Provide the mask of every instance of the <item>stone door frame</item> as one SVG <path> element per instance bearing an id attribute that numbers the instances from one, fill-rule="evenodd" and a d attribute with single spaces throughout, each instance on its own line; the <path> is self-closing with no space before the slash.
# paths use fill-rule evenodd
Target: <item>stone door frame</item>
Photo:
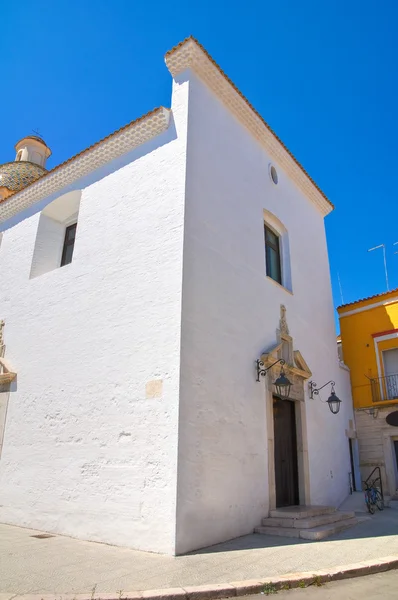
<path id="1" fill-rule="evenodd" d="M 271 366 L 276 360 L 281 359 L 285 360 L 284 368 L 286 375 L 292 383 L 289 399 L 295 402 L 298 470 L 299 500 L 299 505 L 310 505 L 310 478 L 308 446 L 307 421 L 306 417 L 305 386 L 306 382 L 313 375 L 299 350 L 293 350 L 293 339 L 290 335 L 286 317 L 286 306 L 280 305 L 280 313 L 279 328 L 276 329 L 276 336 L 277 344 L 267 352 L 262 354 L 261 360 L 266 367 Z M 274 395 L 273 383 L 279 375 L 281 366 L 279 363 L 270 368 L 265 379 L 265 393 L 268 453 L 268 471 L 269 511 L 276 508 L 275 462 L 274 451 L 274 430 L 273 399 Z"/>
<path id="2" fill-rule="evenodd" d="M 304 381 L 302 378 L 300 382 L 295 385 L 296 389 L 300 398 L 294 397 L 289 398 L 295 403 L 297 446 L 298 479 L 299 495 L 299 505 L 310 505 L 310 482 L 307 429 L 306 412 L 306 405 L 304 399 Z M 268 373 L 265 389 L 266 415 L 267 426 L 268 456 L 269 510 L 276 509 L 275 461 L 274 456 L 274 427 L 273 404 L 274 392 L 272 388 L 273 382 L 279 374 L 279 370 L 271 369 Z M 292 374 L 285 369 L 287 375 L 292 381 Z"/>
<path id="3" fill-rule="evenodd" d="M 393 495 L 398 488 L 398 470 L 396 458 L 395 454 L 394 441 L 398 441 L 398 433 L 390 432 L 384 432 L 383 437 L 383 448 L 385 467 L 385 471 L 389 495 Z"/>

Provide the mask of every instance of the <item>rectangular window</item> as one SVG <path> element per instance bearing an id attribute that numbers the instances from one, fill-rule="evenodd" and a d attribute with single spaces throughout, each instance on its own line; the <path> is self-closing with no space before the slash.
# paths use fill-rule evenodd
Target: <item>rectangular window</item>
<path id="1" fill-rule="evenodd" d="M 385 399 L 392 400 L 398 399 L 398 347 L 393 349 L 387 350 L 382 352 L 384 367 L 384 375 Z"/>
<path id="2" fill-rule="evenodd" d="M 279 236 L 275 233 L 266 225 L 264 225 L 265 244 L 266 266 L 266 274 L 271 278 L 280 284 L 282 284 L 281 270 L 280 253 L 280 243 Z"/>
<path id="3" fill-rule="evenodd" d="M 63 249 L 61 262 L 61 266 L 67 265 L 67 264 L 71 263 L 73 254 L 77 224 L 76 223 L 67 227 L 66 226 L 65 235 Z"/>

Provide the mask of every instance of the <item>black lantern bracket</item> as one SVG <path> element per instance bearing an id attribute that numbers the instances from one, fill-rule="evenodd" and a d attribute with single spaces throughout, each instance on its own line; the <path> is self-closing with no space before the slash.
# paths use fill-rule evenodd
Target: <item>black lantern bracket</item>
<path id="1" fill-rule="evenodd" d="M 310 399 L 314 399 L 314 395 L 319 395 L 320 390 L 321 390 L 331 383 L 332 387 L 332 390 L 330 391 L 334 392 L 334 390 L 335 382 L 331 380 L 322 386 L 318 388 L 316 383 L 314 381 L 310 381 L 309 383 L 310 395 Z"/>
<path id="2" fill-rule="evenodd" d="M 289 379 L 285 376 L 283 365 L 287 362 L 283 359 L 279 359 L 269 366 L 265 368 L 265 364 L 262 360 L 258 359 L 256 362 L 257 370 L 257 377 L 256 381 L 259 382 L 261 377 L 265 377 L 268 371 L 277 364 L 280 363 L 281 367 L 280 375 L 273 384 L 275 387 L 277 396 L 282 399 L 289 399 L 291 390 L 292 384 Z"/>
<path id="3" fill-rule="evenodd" d="M 283 359 L 279 359 L 272 364 L 268 367 L 265 367 L 265 363 L 261 360 L 259 358 L 256 362 L 257 372 L 257 377 L 256 381 L 260 383 L 260 377 L 265 377 L 268 371 L 277 364 L 280 363 L 282 368 L 286 361 Z"/>
<path id="4" fill-rule="evenodd" d="M 318 396 L 320 391 L 328 385 L 331 384 L 331 394 L 326 402 L 327 403 L 332 414 L 337 414 L 340 409 L 341 401 L 335 393 L 335 383 L 332 379 L 322 386 L 318 387 L 314 381 L 310 381 L 309 384 L 310 395 L 310 399 L 313 399 L 316 394 Z"/>

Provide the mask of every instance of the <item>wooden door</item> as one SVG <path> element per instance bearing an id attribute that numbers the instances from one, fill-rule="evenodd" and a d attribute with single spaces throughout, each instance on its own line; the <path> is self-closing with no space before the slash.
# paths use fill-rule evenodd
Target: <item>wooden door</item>
<path id="1" fill-rule="evenodd" d="M 349 448 L 350 456 L 351 474 L 353 491 L 356 491 L 355 469 L 354 463 L 354 459 L 353 442 L 351 438 L 349 438 Z"/>
<path id="2" fill-rule="evenodd" d="M 276 507 L 299 505 L 298 474 L 297 449 L 296 423 L 295 414 L 295 403 L 292 401 L 274 398 L 273 408 L 274 418 L 274 448 L 275 470 L 276 500 Z"/>
<path id="3" fill-rule="evenodd" d="M 394 440 L 394 446 L 396 462 L 397 468 L 397 472 L 398 470 L 398 440 Z"/>

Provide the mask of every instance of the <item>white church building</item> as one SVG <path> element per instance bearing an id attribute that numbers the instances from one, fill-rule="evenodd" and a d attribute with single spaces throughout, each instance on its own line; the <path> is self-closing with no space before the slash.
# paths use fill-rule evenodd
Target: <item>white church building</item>
<path id="1" fill-rule="evenodd" d="M 331 532 L 330 523 L 345 528 L 356 520 L 334 511 L 351 492 L 349 438 L 356 439 L 348 369 L 338 360 L 324 219 L 334 207 L 286 147 L 197 41 L 190 37 L 166 54 L 166 63 L 173 79 L 171 108 L 160 107 L 134 121 L 49 171 L 45 169 L 50 150 L 39 136 L 27 136 L 16 145 L 16 159 L 0 167 L 0 522 L 48 532 L 173 555 L 190 551 L 253 532 L 265 520 L 259 532 L 280 534 L 284 516 L 301 537 L 312 539 Z"/>

